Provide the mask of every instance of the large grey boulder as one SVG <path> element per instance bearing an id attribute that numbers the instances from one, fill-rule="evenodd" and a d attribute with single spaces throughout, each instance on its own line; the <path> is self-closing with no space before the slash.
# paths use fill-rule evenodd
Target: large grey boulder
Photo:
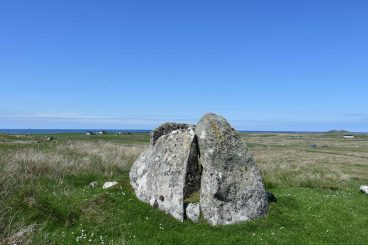
<path id="1" fill-rule="evenodd" d="M 258 170 L 254 160 L 248 152 L 246 146 L 242 141 L 238 132 L 234 130 L 224 118 L 214 114 L 210 113 L 203 116 L 196 126 L 195 132 L 198 137 L 198 141 L 200 153 L 200 163 L 203 168 L 202 173 L 200 195 L 200 204 L 204 219 L 213 225 L 231 224 L 254 219 L 265 215 L 267 211 L 267 195 L 265 190 Z"/>
<path id="2" fill-rule="evenodd" d="M 131 184 L 135 191 L 137 197 L 144 202 L 150 203 L 153 207 L 158 208 L 170 214 L 175 218 L 181 221 L 185 218 L 184 202 L 185 198 L 189 197 L 193 192 L 198 192 L 200 187 L 200 171 L 198 163 L 198 155 L 195 134 L 193 128 L 189 127 L 185 127 L 176 130 L 166 131 L 155 140 L 146 151 L 142 153 L 132 167 L 130 173 Z"/>
<path id="3" fill-rule="evenodd" d="M 266 193 L 258 170 L 253 159 L 250 155 L 238 132 L 234 130 L 223 117 L 212 114 L 206 114 L 195 127 L 187 124 L 165 123 L 151 133 L 151 143 L 146 151 L 142 153 L 133 165 L 130 172 L 131 183 L 138 198 L 143 201 L 170 214 L 182 222 L 185 217 L 197 223 L 201 216 L 212 225 L 218 225 L 231 224 L 254 219 L 266 214 L 268 202 Z"/>

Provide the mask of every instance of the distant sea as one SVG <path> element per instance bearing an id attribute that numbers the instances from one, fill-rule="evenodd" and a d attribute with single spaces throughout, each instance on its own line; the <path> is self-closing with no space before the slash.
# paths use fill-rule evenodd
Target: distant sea
<path id="1" fill-rule="evenodd" d="M 71 133 L 80 133 L 95 132 L 104 131 L 108 133 L 116 133 L 120 132 L 125 133 L 148 133 L 152 130 L 137 130 L 117 129 L 0 129 L 0 133 L 5 134 L 50 134 Z"/>

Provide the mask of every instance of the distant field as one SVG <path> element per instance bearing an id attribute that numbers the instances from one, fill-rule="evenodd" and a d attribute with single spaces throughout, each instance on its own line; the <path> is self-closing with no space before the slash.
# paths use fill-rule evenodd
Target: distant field
<path id="1" fill-rule="evenodd" d="M 171 217 L 137 200 L 129 184 L 128 172 L 131 165 L 149 142 L 149 136 L 146 132 L 141 134 L 114 135 L 54 134 L 54 141 L 47 141 L 44 135 L 19 136 L 11 135 L 0 135 L 0 244 L 177 244 L 366 244 L 368 235 L 368 196 L 358 192 L 359 185 L 368 184 L 368 135 L 361 134 L 355 139 L 345 139 L 339 134 L 271 134 L 242 133 L 243 138 L 261 171 L 267 189 L 275 194 L 279 202 L 270 204 L 268 217 L 250 222 L 223 227 L 212 227 L 203 222 L 195 225 L 189 221 L 181 223 Z M 112 180 L 119 181 L 119 187 L 108 190 L 101 189 L 103 182 Z M 88 185 L 93 181 L 97 181 L 100 185 L 95 189 Z"/>
<path id="2" fill-rule="evenodd" d="M 368 135 L 363 134 L 354 139 L 344 139 L 342 135 L 326 134 L 270 134 L 266 135 L 262 134 L 243 134 L 244 139 L 255 158 L 262 172 L 267 185 L 272 186 L 314 187 L 334 189 L 352 187 L 360 183 L 368 182 Z M 312 145 L 316 145 L 316 147 L 309 147 Z"/>

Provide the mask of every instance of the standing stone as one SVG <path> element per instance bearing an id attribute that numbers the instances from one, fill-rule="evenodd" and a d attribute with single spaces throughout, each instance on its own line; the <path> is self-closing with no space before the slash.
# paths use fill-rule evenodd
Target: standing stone
<path id="1" fill-rule="evenodd" d="M 159 136 L 153 144 L 144 152 L 140 156 L 132 166 L 130 174 L 131 183 L 135 191 L 137 197 L 144 202 L 150 203 L 153 207 L 158 208 L 170 214 L 178 220 L 183 221 L 185 215 L 184 204 L 184 199 L 188 197 L 192 192 L 199 191 L 200 181 L 200 174 L 198 162 L 198 155 L 195 151 L 197 150 L 195 134 L 193 128 L 189 127 L 182 129 L 174 130 Z"/>
<path id="2" fill-rule="evenodd" d="M 195 131 L 198 137 L 198 141 L 200 153 L 200 163 L 203 168 L 202 173 L 200 195 L 200 204 L 204 219 L 213 225 L 231 224 L 254 219 L 266 215 L 268 205 L 266 193 L 258 170 L 253 159 L 248 152 L 246 146 L 242 141 L 238 132 L 233 129 L 230 125 L 223 117 L 211 113 L 203 116 L 197 125 Z"/>

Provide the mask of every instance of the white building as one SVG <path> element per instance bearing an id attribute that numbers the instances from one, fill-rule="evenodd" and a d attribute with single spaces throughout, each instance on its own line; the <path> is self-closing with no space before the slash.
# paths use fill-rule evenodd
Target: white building
<path id="1" fill-rule="evenodd" d="M 343 137 L 347 139 L 354 139 L 355 137 L 355 135 L 344 135 Z"/>

